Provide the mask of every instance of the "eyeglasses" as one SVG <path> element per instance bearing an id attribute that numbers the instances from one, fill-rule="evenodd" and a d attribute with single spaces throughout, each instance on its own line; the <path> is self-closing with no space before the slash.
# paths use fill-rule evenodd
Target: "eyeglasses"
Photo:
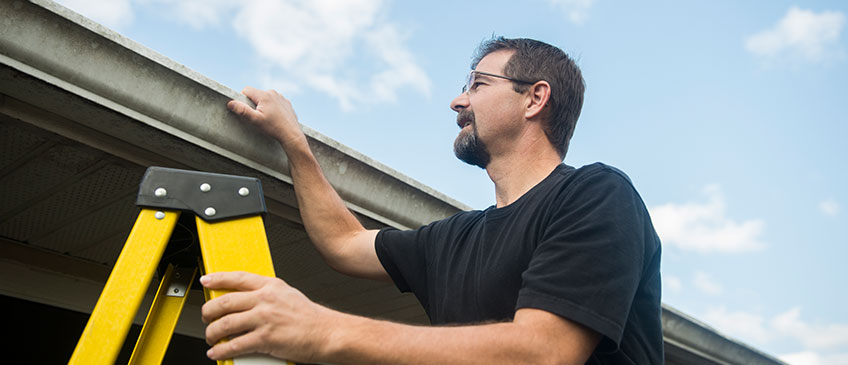
<path id="1" fill-rule="evenodd" d="M 462 88 L 462 93 L 468 92 L 474 84 L 476 79 L 477 75 L 480 75 L 503 79 L 518 83 L 525 84 L 533 84 L 536 82 L 521 80 L 501 75 L 494 74 L 473 70 L 472 70 L 467 77 L 465 85 Z"/>

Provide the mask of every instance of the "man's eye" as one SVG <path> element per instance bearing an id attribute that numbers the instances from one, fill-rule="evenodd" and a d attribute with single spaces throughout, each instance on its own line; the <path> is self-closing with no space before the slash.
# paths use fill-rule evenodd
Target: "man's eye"
<path id="1" fill-rule="evenodd" d="M 471 89 L 476 89 L 479 85 L 483 85 L 483 83 L 479 82 L 474 82 L 471 87 Z"/>

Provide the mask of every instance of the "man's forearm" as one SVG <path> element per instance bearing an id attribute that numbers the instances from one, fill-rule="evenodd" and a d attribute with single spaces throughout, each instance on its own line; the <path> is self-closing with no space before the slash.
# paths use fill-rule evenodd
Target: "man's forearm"
<path id="1" fill-rule="evenodd" d="M 557 364 L 584 363 L 598 341 L 597 337 L 591 337 L 589 343 L 576 336 L 560 336 L 563 332 L 550 332 L 544 325 L 510 322 L 454 327 L 421 327 L 376 320 L 345 314 L 336 320 L 336 328 L 327 340 L 326 360 L 331 363 L 416 364 L 481 364 L 504 363 Z"/>
<path id="2" fill-rule="evenodd" d="M 303 140 L 284 146 L 284 150 L 289 160 L 290 172 L 292 177 L 301 216 L 308 230 L 310 236 L 316 244 L 323 244 L 330 239 L 349 232 L 364 229 L 348 209 L 337 193 L 325 177 L 318 162 L 311 151 L 304 136 Z"/>
<path id="3" fill-rule="evenodd" d="M 343 364 L 369 363 L 374 364 L 464 364 L 527 363 L 541 364 L 541 361 L 535 361 L 539 355 L 527 344 L 520 340 L 520 331 L 516 331 L 513 323 L 497 323 L 484 325 L 457 327 L 421 327 L 368 319 L 361 317 L 352 317 L 340 322 L 339 330 L 328 340 L 337 342 L 329 346 L 328 360 L 332 363 Z"/>
<path id="4" fill-rule="evenodd" d="M 290 173 L 292 177 L 299 210 L 308 234 L 316 247 L 331 265 L 337 265 L 336 259 L 344 250 L 343 243 L 349 240 L 350 236 L 366 230 L 347 208 L 341 198 L 327 180 L 317 160 L 312 153 L 305 136 L 300 140 L 280 142 L 289 160 Z"/>

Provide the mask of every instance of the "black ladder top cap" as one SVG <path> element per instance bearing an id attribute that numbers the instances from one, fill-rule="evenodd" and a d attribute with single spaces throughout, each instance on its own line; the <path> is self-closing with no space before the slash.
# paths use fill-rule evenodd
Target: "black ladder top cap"
<path id="1" fill-rule="evenodd" d="M 256 178 L 196 171 L 159 167 L 148 167 L 140 183 L 136 203 L 140 207 L 188 211 L 207 221 L 213 222 L 250 215 L 265 214 L 266 208 L 260 180 Z"/>

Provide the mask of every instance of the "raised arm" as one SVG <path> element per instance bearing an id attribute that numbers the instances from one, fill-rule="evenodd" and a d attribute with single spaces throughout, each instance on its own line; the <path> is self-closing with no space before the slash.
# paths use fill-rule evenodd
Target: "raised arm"
<path id="1" fill-rule="evenodd" d="M 378 259 L 374 246 L 377 231 L 365 229 L 347 208 L 339 196 L 326 179 L 307 142 L 307 138 L 302 131 L 291 103 L 276 91 L 263 91 L 248 86 L 242 92 L 257 105 L 255 109 L 240 101 L 232 100 L 226 106 L 243 120 L 257 127 L 265 133 L 279 141 L 288 158 L 295 191 L 301 216 L 308 235 L 328 264 L 336 270 L 349 275 L 379 280 L 391 281 Z"/>

